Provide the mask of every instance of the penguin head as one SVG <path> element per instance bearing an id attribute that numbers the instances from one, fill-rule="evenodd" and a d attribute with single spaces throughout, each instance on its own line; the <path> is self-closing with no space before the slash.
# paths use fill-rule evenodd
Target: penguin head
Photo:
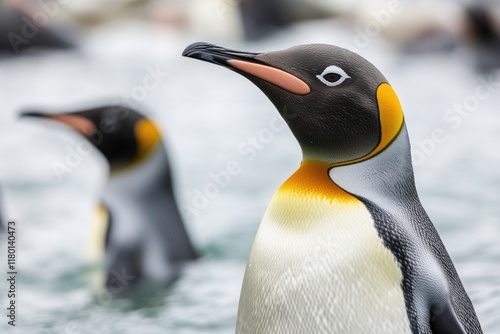
<path id="1" fill-rule="evenodd" d="M 78 132 L 87 138 L 96 148 L 100 150 L 110 164 L 111 172 L 128 166 L 134 163 L 142 161 L 159 143 L 161 139 L 159 130 L 153 122 L 140 113 L 130 108 L 122 106 L 106 106 L 86 110 L 66 113 L 56 113 L 26 112 L 21 115 L 24 117 L 39 117 L 59 122 L 65 124 Z"/>
<path id="2" fill-rule="evenodd" d="M 183 55 L 224 66 L 246 77 L 262 90 L 277 108 L 301 146 L 305 159 L 326 161 L 333 165 L 343 165 L 365 160 L 383 150 L 397 135 L 403 126 L 403 114 L 398 98 L 385 78 L 375 66 L 357 54 L 336 46 L 320 44 L 301 45 L 280 51 L 260 53 L 250 53 L 231 50 L 204 43 L 194 43 L 186 48 Z"/>

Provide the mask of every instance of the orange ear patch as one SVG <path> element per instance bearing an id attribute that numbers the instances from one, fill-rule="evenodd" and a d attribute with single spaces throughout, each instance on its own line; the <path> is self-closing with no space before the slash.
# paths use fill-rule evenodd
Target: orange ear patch
<path id="1" fill-rule="evenodd" d="M 397 135 L 403 126 L 404 116 L 400 102 L 396 94 L 390 85 L 386 83 L 382 83 L 377 90 L 377 99 L 378 103 L 381 127 L 381 140 L 373 155 L 379 152 L 389 145 L 389 144 Z"/>
<path id="2" fill-rule="evenodd" d="M 279 69 L 273 67 L 239 60 L 232 59 L 227 61 L 229 64 L 238 69 L 279 87 L 292 93 L 300 95 L 305 95 L 310 93 L 310 87 L 305 82 L 293 75 Z"/>
<path id="3" fill-rule="evenodd" d="M 133 159 L 137 161 L 147 156 L 156 146 L 160 142 L 161 138 L 160 132 L 154 123 L 147 119 L 142 119 L 136 124 L 135 129 L 135 135 L 138 147 L 136 157 Z"/>

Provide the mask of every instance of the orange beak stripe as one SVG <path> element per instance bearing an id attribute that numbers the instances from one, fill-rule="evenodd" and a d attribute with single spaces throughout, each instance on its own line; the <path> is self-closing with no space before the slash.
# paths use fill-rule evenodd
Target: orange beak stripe
<path id="1" fill-rule="evenodd" d="M 276 68 L 259 64 L 232 59 L 227 61 L 233 67 L 277 86 L 291 93 L 299 95 L 306 95 L 310 93 L 310 88 L 304 81 L 286 72 Z"/>
<path id="2" fill-rule="evenodd" d="M 95 125 L 89 120 L 83 117 L 75 115 L 57 114 L 46 115 L 47 118 L 55 120 L 65 124 L 73 128 L 77 131 L 87 136 L 91 136 L 96 130 Z"/>

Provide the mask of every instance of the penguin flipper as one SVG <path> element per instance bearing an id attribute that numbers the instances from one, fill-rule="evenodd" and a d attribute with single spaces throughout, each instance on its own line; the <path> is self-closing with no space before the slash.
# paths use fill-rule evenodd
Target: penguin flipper
<path id="1" fill-rule="evenodd" d="M 448 299 L 433 306 L 430 311 L 430 327 L 433 334 L 467 334 L 460 322 L 454 310 L 450 300 Z"/>

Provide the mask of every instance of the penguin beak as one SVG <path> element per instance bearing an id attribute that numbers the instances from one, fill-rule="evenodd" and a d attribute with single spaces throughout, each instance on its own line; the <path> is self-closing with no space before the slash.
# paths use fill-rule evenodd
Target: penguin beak
<path id="1" fill-rule="evenodd" d="M 227 67 L 230 60 L 238 60 L 250 62 L 261 63 L 254 58 L 260 54 L 257 53 L 242 52 L 228 49 L 218 46 L 202 42 L 197 42 L 190 45 L 183 51 L 182 55 L 188 57 L 197 59 L 213 63 L 219 65 Z"/>
<path id="2" fill-rule="evenodd" d="M 258 60 L 259 53 L 251 53 L 232 50 L 206 43 L 198 42 L 190 45 L 185 49 L 182 55 L 188 57 L 205 61 L 225 67 L 244 75 L 249 75 L 274 85 L 294 94 L 301 95 L 305 95 L 310 93 L 310 88 L 305 82 L 293 75 L 280 69 L 268 65 Z"/>
<path id="3" fill-rule="evenodd" d="M 86 118 L 81 116 L 69 114 L 48 114 L 37 112 L 25 112 L 20 115 L 22 117 L 32 117 L 48 119 L 56 121 L 64 124 L 69 126 L 84 135 L 89 137 L 93 135 L 96 131 L 96 127 L 93 122 Z"/>

